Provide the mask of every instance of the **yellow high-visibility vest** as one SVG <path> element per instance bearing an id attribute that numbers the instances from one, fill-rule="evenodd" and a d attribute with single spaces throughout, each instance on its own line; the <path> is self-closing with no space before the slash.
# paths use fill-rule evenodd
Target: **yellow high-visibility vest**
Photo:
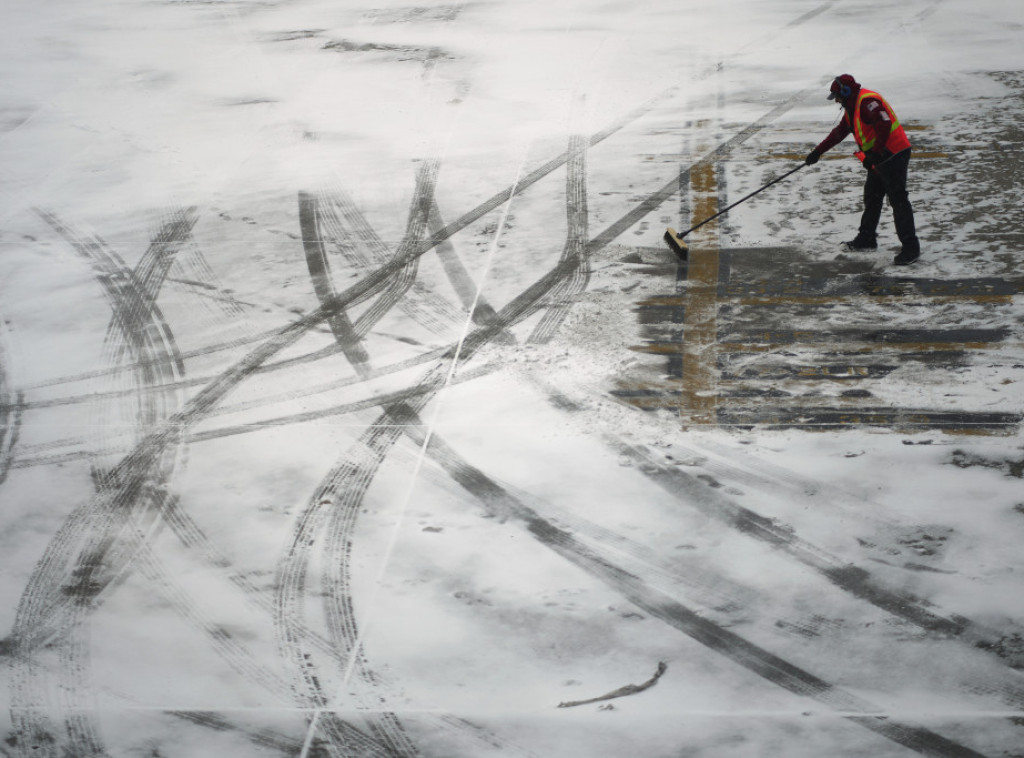
<path id="1" fill-rule="evenodd" d="M 861 117 L 861 105 L 866 98 L 873 98 L 879 100 L 886 111 L 892 123 L 892 129 L 885 148 L 894 154 L 912 146 L 906 133 L 894 111 L 884 98 L 876 92 L 861 88 L 858 98 L 853 110 L 853 122 L 852 127 L 855 138 L 862 151 L 868 151 L 874 146 L 876 139 L 874 129 L 865 130 Z"/>

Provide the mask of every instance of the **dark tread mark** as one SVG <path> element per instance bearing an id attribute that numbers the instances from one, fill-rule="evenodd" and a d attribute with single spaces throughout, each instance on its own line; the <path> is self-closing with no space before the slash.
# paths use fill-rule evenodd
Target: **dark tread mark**
<path id="1" fill-rule="evenodd" d="M 459 230 L 510 198 L 515 190 L 521 191 L 556 169 L 565 160 L 564 156 L 548 162 L 508 189 L 432 235 L 429 239 L 406 250 L 325 305 L 284 327 L 244 357 L 188 401 L 183 408 L 153 428 L 108 475 L 109 489 L 99 493 L 88 508 L 114 514 L 128 512 L 143 490 L 147 479 L 169 446 L 179 441 L 189 427 L 210 413 L 227 393 L 283 349 L 292 344 L 311 329 L 388 282 L 393 274 Z M 451 351 L 450 360 L 465 360 L 507 327 L 536 311 L 539 299 L 575 270 L 579 260 L 572 256 L 557 265 L 503 308 L 494 324 L 475 329 L 459 348 Z M 659 190 L 587 245 L 588 254 L 602 248 L 673 194 L 679 184 L 673 182 L 670 186 Z M 29 587 L 19 606 L 14 638 L 16 644 L 25 645 L 29 631 L 37 626 L 35 620 L 41 611 Z M 730 149 L 754 134 L 771 120 L 795 105 L 799 98 L 793 98 L 723 145 L 705 160 Z M 441 387 L 447 374 L 442 363 L 441 370 L 432 371 L 419 385 L 420 398 L 424 403 Z M 53 562 L 60 568 L 63 545 L 55 538 L 37 569 L 37 574 L 44 574 Z M 621 122 L 619 126 L 591 137 L 591 145 L 612 133 L 626 123 Z M 92 554 L 100 557 L 107 548 L 101 543 Z M 634 117 L 649 109 L 648 105 L 630 115 Z M 88 580 L 93 568 L 83 573 Z"/>
<path id="2" fill-rule="evenodd" d="M 122 577 L 135 551 L 124 538 L 130 532 L 129 519 L 117 519 L 109 510 L 103 495 L 112 483 L 103 472 L 94 472 L 99 498 L 75 511 L 51 542 L 19 602 L 13 635 L 21 661 L 33 654 L 41 638 L 57 648 L 62 665 L 59 685 L 72 703 L 80 702 L 87 682 L 88 649 L 83 626 L 96 604 L 100 592 Z M 172 334 L 153 299 L 167 268 L 156 262 L 167 254 L 173 255 L 172 239 L 181 223 L 166 228 L 163 244 L 150 248 L 144 282 L 101 239 L 83 237 L 46 210 L 37 210 L 38 215 L 90 263 L 114 311 L 107 343 L 116 357 L 127 352 L 149 368 L 140 372 L 143 385 L 178 379 L 184 371 Z M 48 717 L 34 712 L 45 685 L 42 667 L 22 663 L 11 700 L 23 708 L 18 717 L 19 734 L 53 733 Z M 75 708 L 65 715 L 65 728 L 71 743 L 68 748 L 82 755 L 100 755 L 104 749 L 90 713 Z M 163 459 L 150 466 L 150 488 L 139 492 L 141 503 L 135 510 L 144 519 L 156 517 L 151 495 L 169 475 L 174 459 Z M 144 429 L 157 422 L 164 411 L 155 394 L 138 408 L 137 424 Z"/>
<path id="3" fill-rule="evenodd" d="M 327 620 L 334 642 L 352 658 L 351 663 L 364 679 L 373 679 L 363 657 L 350 594 L 351 581 L 349 565 L 352 534 L 365 493 L 393 445 L 407 430 L 419 428 L 419 413 L 448 378 L 447 361 L 466 359 L 509 325 L 533 311 L 536 300 L 562 279 L 558 276 L 533 288 L 533 299 L 513 301 L 517 306 L 469 336 L 460 352 L 458 344 L 446 353 L 446 358 L 413 391 L 408 400 L 387 405 L 383 416 L 362 435 L 353 455 L 335 467 L 315 494 L 297 525 L 290 548 L 278 571 L 279 637 L 282 650 L 302 674 L 308 692 L 316 699 L 321 698 L 319 681 L 311 660 L 297 644 L 289 625 L 291 619 L 302 618 L 305 576 L 316 536 L 323 528 L 326 508 L 331 508 L 324 549 L 326 555 L 323 585 L 332 589 L 327 593 Z M 392 713 L 372 725 L 381 740 L 400 749 L 413 749 Z M 427 214 L 421 213 L 422 222 L 426 222 Z"/>
<path id="4" fill-rule="evenodd" d="M 278 564 L 275 580 L 276 591 L 274 619 L 281 655 L 299 676 L 306 698 L 317 707 L 325 707 L 329 704 L 315 660 L 309 653 L 298 627 L 299 620 L 306 618 L 307 574 L 319 538 L 328 531 L 323 550 L 328 567 L 324 583 L 326 610 L 333 648 L 343 663 L 343 669 L 352 669 L 365 681 L 373 685 L 374 678 L 361 652 L 349 590 L 348 567 L 351 542 L 347 537 L 339 541 L 331 536 L 346 532 L 357 516 L 359 504 L 383 456 L 377 455 L 357 444 L 355 460 L 346 459 L 334 467 L 314 494 L 294 526 L 291 543 Z M 378 742 L 392 755 L 411 755 L 417 752 L 393 713 L 379 712 L 368 717 L 370 728 Z M 362 440 L 371 446 L 382 437 L 389 441 L 403 434 L 400 426 L 373 427 L 364 434 Z M 333 740 L 339 739 L 334 722 L 332 718 L 324 725 Z M 387 450 L 389 446 L 386 441 L 377 448 Z"/>
<path id="5" fill-rule="evenodd" d="M 358 269 L 364 269 L 374 264 L 387 264 L 393 257 L 404 255 L 410 247 L 421 243 L 431 214 L 435 205 L 434 196 L 438 167 L 436 161 L 427 161 L 420 167 L 404 238 L 394 255 L 369 224 L 350 197 L 342 192 L 335 192 L 320 201 L 319 233 L 329 239 L 351 266 Z M 397 306 L 412 319 L 436 335 L 449 336 L 454 326 L 465 317 L 443 297 L 427 289 L 416 280 L 417 264 L 410 262 L 388 282 L 383 283 L 372 291 L 373 295 L 381 294 L 380 298 L 356 325 L 356 331 L 361 336 L 368 332 L 391 308 Z M 450 244 L 446 238 L 437 244 L 441 246 Z"/>
<path id="6" fill-rule="evenodd" d="M 503 330 L 536 311 L 542 298 L 579 266 L 578 256 L 569 255 L 502 309 L 493 323 L 477 328 L 469 334 L 462 344 L 452 348 L 445 354 L 448 360 L 465 361 Z M 380 458 L 382 450 L 397 439 L 398 433 L 386 431 L 396 426 L 394 416 L 409 418 L 409 412 L 416 414 L 443 384 L 448 374 L 444 360 L 410 392 L 415 396 L 415 405 L 399 408 L 392 405 L 375 425 L 384 424 L 385 432 L 371 428 L 359 447 L 371 462 Z M 332 305 L 340 309 L 385 281 L 388 274 L 398 269 L 405 261 L 421 255 L 439 242 L 437 238 L 450 236 L 447 227 L 429 240 L 395 259 L 340 295 Z M 359 497 L 379 464 L 370 465 L 368 470 L 357 462 L 344 464 L 350 471 L 333 475 L 323 493 L 324 499 L 330 502 L 336 488 L 334 478 L 349 479 L 346 488 Z M 618 236 L 617 228 L 633 226 L 634 210 L 586 246 L 588 252 L 596 251 Z M 779 116 L 798 102 L 798 98 L 793 98 L 783 107 L 776 108 L 758 122 L 758 129 L 748 128 L 719 149 L 729 148 L 752 135 L 774 118 Z M 660 191 L 639 206 L 646 214 L 654 202 L 662 202 L 676 190 L 674 184 L 671 192 Z M 527 186 L 541 176 L 549 163 L 529 176 L 520 186 Z M 491 199 L 496 205 L 511 198 L 511 189 Z M 306 318 L 310 320 L 330 307 L 325 305 Z M 470 214 L 455 224 L 469 223 Z M 338 628 L 343 630 L 345 621 L 337 621 Z M 292 544 L 302 545 L 297 536 Z M 295 603 L 295 596 L 291 595 L 288 600 Z M 480 212 L 486 203 L 473 213 Z"/>
<path id="7" fill-rule="evenodd" d="M 554 303 L 535 328 L 528 341 L 532 343 L 547 343 L 567 317 L 573 298 L 585 289 L 589 281 L 589 270 L 587 266 L 588 215 L 586 177 L 586 142 L 582 136 L 574 136 L 569 142 L 566 187 L 567 223 L 567 238 L 561 258 L 575 260 L 577 264 L 571 276 L 552 290 L 550 298 Z"/>
<path id="8" fill-rule="evenodd" d="M 872 705 L 843 691 L 733 634 L 666 596 L 648 587 L 640 580 L 580 543 L 570 534 L 548 522 L 494 484 L 491 497 L 502 504 L 496 515 L 517 517 L 535 537 L 567 559 L 604 581 L 636 605 L 703 644 L 783 688 L 800 695 L 810 697 L 841 711 L 853 711 L 868 714 L 881 712 Z M 350 463 L 352 478 L 345 490 L 356 495 L 350 502 L 357 504 L 384 452 L 381 443 L 392 444 L 399 434 L 396 428 L 409 421 L 408 411 L 419 412 L 416 407 L 402 410 L 390 408 L 383 418 L 364 437 L 361 449 L 366 466 Z M 904 746 L 938 755 L 967 757 L 979 755 L 928 730 L 907 726 L 883 717 L 867 715 L 847 718 Z M 561 262 L 503 309 L 499 319 L 507 326 L 536 310 L 538 299 L 573 271 L 576 261 L 570 258 Z M 464 340 L 463 351 L 453 353 L 452 360 L 467 359 L 503 327 L 499 324 L 477 329 Z M 419 384 L 421 402 L 443 383 L 443 372 L 436 370 Z M 751 525 L 763 527 L 762 519 L 750 518 Z M 335 511 L 348 510 L 339 508 L 335 498 Z M 339 536 L 345 533 L 345 528 L 338 528 Z"/>
<path id="9" fill-rule="evenodd" d="M 451 240 L 444 240 L 436 246 L 438 258 L 452 286 L 465 309 L 471 310 L 471 320 L 478 325 L 488 325 L 496 316 L 496 311 L 484 296 L 456 252 Z M 445 226 L 439 208 L 435 201 L 432 205 L 428 220 L 430 232 L 435 233 Z M 498 341 L 504 344 L 515 344 L 515 337 L 510 332 L 498 337 Z"/>
<path id="10" fill-rule="evenodd" d="M 327 620 L 336 651 L 361 680 L 373 687 L 379 682 L 362 653 L 350 593 L 349 561 L 352 530 L 365 492 L 393 443 L 403 432 L 399 425 L 374 426 L 365 434 L 355 460 L 344 460 L 328 474 L 297 523 L 291 546 L 278 566 L 275 622 L 282 654 L 299 674 L 308 698 L 316 704 L 327 704 L 314 659 L 309 655 L 294 628 L 297 619 L 305 618 L 306 577 L 317 536 L 326 530 L 324 553 L 328 556 L 323 585 L 332 589 L 326 595 Z M 303 228 L 303 236 L 307 241 L 307 259 L 317 295 L 323 306 L 336 297 L 321 239 L 321 226 L 317 221 L 318 206 L 306 195 L 301 195 L 300 204 L 308 221 Z M 357 331 L 363 333 L 401 300 L 415 282 L 416 262 L 403 268 L 354 328 L 347 322 L 332 326 L 336 340 L 343 349 L 355 341 Z M 433 187 L 436 180 L 436 164 L 428 162 L 421 167 L 406 234 L 398 252 L 422 239 L 433 198 Z M 393 755 L 413 755 L 417 751 L 394 712 L 378 711 L 367 718 L 370 732 Z M 404 402 L 388 410 L 403 415 Z M 376 239 L 367 229 L 362 229 L 362 239 Z M 368 368 L 352 361 L 358 372 L 365 374 Z M 331 720 L 324 726 L 337 738 Z"/>
<path id="11" fill-rule="evenodd" d="M 132 513 L 150 506 L 151 512 L 162 510 L 153 501 L 152 480 L 167 478 L 159 475 L 164 449 L 181 436 L 175 432 L 173 419 L 161 419 L 157 425 L 126 459 L 100 480 L 97 496 L 66 523 L 60 532 L 80 545 L 73 581 L 62 588 L 69 601 L 38 610 L 39 601 L 31 602 L 33 583 L 54 586 L 54 582 L 45 582 L 47 559 L 38 568 L 20 604 L 14 641 L 20 655 L 29 657 L 45 628 L 38 622 L 43 621 L 53 634 L 66 641 L 61 645 L 70 677 L 75 671 L 77 631 L 84 617 L 130 562 L 134 561 L 159 585 L 168 590 L 172 603 L 180 613 L 206 632 L 218 652 L 237 670 L 250 680 L 284 696 L 291 692 L 286 683 L 280 683 L 217 626 L 207 621 L 184 594 L 173 590 L 173 580 L 153 558 L 144 542 L 139 541 L 128 525 L 137 517 Z M 76 712 L 68 717 L 67 727 L 75 743 L 73 749 L 80 754 L 95 754 L 101 747 L 85 714 Z M 345 743 L 365 743 L 369 754 L 386 755 L 354 727 L 339 722 L 331 727 Z M 35 724 L 20 723 L 19 733 L 52 733 L 52 728 L 38 719 Z M 59 535 L 47 548 L 47 556 L 60 562 L 62 541 Z M 130 272 L 121 272 L 120 279 L 131 283 Z M 176 414 L 177 419 L 188 412 L 187 408 Z M 78 528 L 85 525 L 89 527 L 88 532 Z"/>
<path id="12" fill-rule="evenodd" d="M 365 279 L 339 295 L 337 300 L 327 308 L 331 311 L 357 304 L 367 299 L 386 284 L 392 273 L 414 258 L 426 253 L 507 201 L 515 190 L 521 192 L 555 171 L 567 162 L 569 156 L 567 152 L 550 160 L 513 185 L 499 192 L 459 218 L 439 229 L 432 230 L 430 237 L 397 260 L 382 266 Z M 653 97 L 605 129 L 592 135 L 588 144 L 593 147 L 649 112 L 665 98 L 678 90 L 678 86 L 673 86 Z M 276 329 L 241 339 L 184 353 L 183 357 L 198 357 L 212 352 L 257 343 L 253 353 L 261 352 L 266 344 L 279 338 L 284 330 Z M 302 332 L 313 328 L 327 319 L 330 314 L 322 311 L 310 314 L 285 329 L 290 331 L 294 326 L 299 332 L 293 339 L 298 339 Z M 28 385 L 23 389 L 31 389 L 106 375 L 110 370 L 85 373 L 49 382 Z M 609 243 L 612 239 L 604 239 L 591 252 Z"/>
<path id="13" fill-rule="evenodd" d="M 928 601 L 908 593 L 886 587 L 865 569 L 848 563 L 820 548 L 799 538 L 791 528 L 736 504 L 698 479 L 674 467 L 667 467 L 656 461 L 643 450 L 610 436 L 606 436 L 606 441 L 616 452 L 642 464 L 639 468 L 649 478 L 660 486 L 680 499 L 703 514 L 751 537 L 774 547 L 815 571 L 841 590 L 927 631 L 955 638 L 980 649 L 989 650 L 1004 634 L 961 615 L 944 611 Z M 1018 693 L 1017 702 L 1022 701 Z M 1006 666 L 1007 661 L 999 659 Z"/>
<path id="14" fill-rule="evenodd" d="M 10 351 L 7 346 L 8 338 L 6 323 L 0 315 L 0 486 L 4 483 L 14 460 L 24 411 L 24 395 L 22 390 L 11 388 Z"/>
<path id="15" fill-rule="evenodd" d="M 302 423 L 335 415 L 346 414 L 392 402 L 399 402 L 417 394 L 420 390 L 414 388 L 381 395 L 369 400 L 359 400 L 318 410 L 275 417 L 267 417 L 249 424 L 223 427 L 186 435 L 185 440 L 188 444 L 258 431 L 269 426 Z M 12 468 L 25 468 L 34 466 L 58 464 L 91 457 L 96 454 L 128 453 L 121 445 L 90 451 L 77 449 L 61 453 L 46 452 L 58 447 L 80 447 L 81 440 L 70 438 L 62 441 L 22 447 L 22 454 L 12 463 Z M 377 370 L 368 370 L 366 380 L 395 373 L 442 358 L 451 352 L 453 346 L 446 346 Z M 281 399 L 291 399 L 360 383 L 365 380 L 361 377 L 338 380 L 323 386 L 308 387 L 306 393 L 284 393 Z M 268 401 L 263 399 L 226 405 L 209 413 L 211 417 L 263 406 Z M 494 364 L 461 373 L 453 379 L 454 384 L 469 381 L 498 369 L 501 365 Z M 26 407 L 38 407 L 37 403 L 25 403 Z"/>
<path id="16" fill-rule="evenodd" d="M 182 720 L 219 732 L 240 734 L 254 745 L 272 750 L 287 755 L 301 756 L 304 741 L 300 738 L 294 738 L 271 729 L 255 729 L 239 726 L 218 713 L 203 711 L 166 711 L 169 715 L 174 716 Z"/>
<path id="17" fill-rule="evenodd" d="M 633 604 L 712 650 L 778 686 L 800 696 L 811 698 L 840 712 L 866 714 L 843 717 L 906 747 L 931 755 L 955 758 L 977 758 L 980 754 L 928 730 L 903 724 L 881 715 L 882 710 L 775 655 L 709 620 L 661 592 L 648 586 L 642 579 L 616 565 L 601 549 L 586 546 L 571 533 L 553 524 L 477 469 L 462 462 L 457 468 L 447 467 L 451 475 L 477 497 L 491 516 L 517 520 L 540 542 L 620 593 Z"/>
<path id="18" fill-rule="evenodd" d="M 319 203 L 315 197 L 303 192 L 299 192 L 299 215 L 302 239 L 307 263 L 315 293 L 321 303 L 328 302 L 337 295 L 331 279 L 330 267 L 323 241 L 318 217 Z M 365 349 L 360 343 L 353 326 L 345 311 L 340 311 L 328 318 L 328 323 L 340 348 L 357 372 L 363 373 L 361 369 L 368 362 L 369 357 Z"/>

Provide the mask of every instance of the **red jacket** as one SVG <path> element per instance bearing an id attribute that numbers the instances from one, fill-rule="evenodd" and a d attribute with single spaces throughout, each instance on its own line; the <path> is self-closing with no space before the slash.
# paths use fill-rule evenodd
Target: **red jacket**
<path id="1" fill-rule="evenodd" d="M 884 158 L 890 153 L 895 153 L 911 147 L 903 129 L 894 118 L 895 115 L 880 96 L 868 90 L 857 89 L 844 106 L 843 119 L 821 143 L 817 146 L 816 150 L 823 153 L 838 144 L 854 131 L 853 118 L 853 108 L 860 102 L 859 118 L 864 130 L 874 129 L 875 138 L 874 143 L 867 152 L 878 158 Z M 862 91 L 866 97 L 861 98 Z"/>

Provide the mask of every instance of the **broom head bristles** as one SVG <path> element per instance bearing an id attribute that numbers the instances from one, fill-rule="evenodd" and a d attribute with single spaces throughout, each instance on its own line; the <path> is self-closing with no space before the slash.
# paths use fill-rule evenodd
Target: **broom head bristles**
<path id="1" fill-rule="evenodd" d="M 681 237 L 678 236 L 674 228 L 668 227 L 663 237 L 664 240 L 670 249 L 679 257 L 685 259 L 688 252 L 688 246 Z"/>

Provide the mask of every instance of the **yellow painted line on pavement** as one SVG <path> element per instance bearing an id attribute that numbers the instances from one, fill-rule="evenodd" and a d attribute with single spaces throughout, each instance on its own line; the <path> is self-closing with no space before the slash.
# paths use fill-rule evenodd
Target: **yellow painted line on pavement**
<path id="1" fill-rule="evenodd" d="M 716 422 L 717 399 L 716 395 L 717 373 L 716 363 L 718 330 L 717 321 L 717 296 L 719 281 L 719 228 L 716 220 L 700 228 L 691 236 L 687 265 L 686 305 L 683 319 L 682 384 L 679 402 L 680 414 L 684 427 L 689 424 L 711 424 Z M 715 215 L 718 211 L 718 191 L 715 165 L 709 162 L 694 167 L 690 172 L 691 210 L 691 226 Z"/>

